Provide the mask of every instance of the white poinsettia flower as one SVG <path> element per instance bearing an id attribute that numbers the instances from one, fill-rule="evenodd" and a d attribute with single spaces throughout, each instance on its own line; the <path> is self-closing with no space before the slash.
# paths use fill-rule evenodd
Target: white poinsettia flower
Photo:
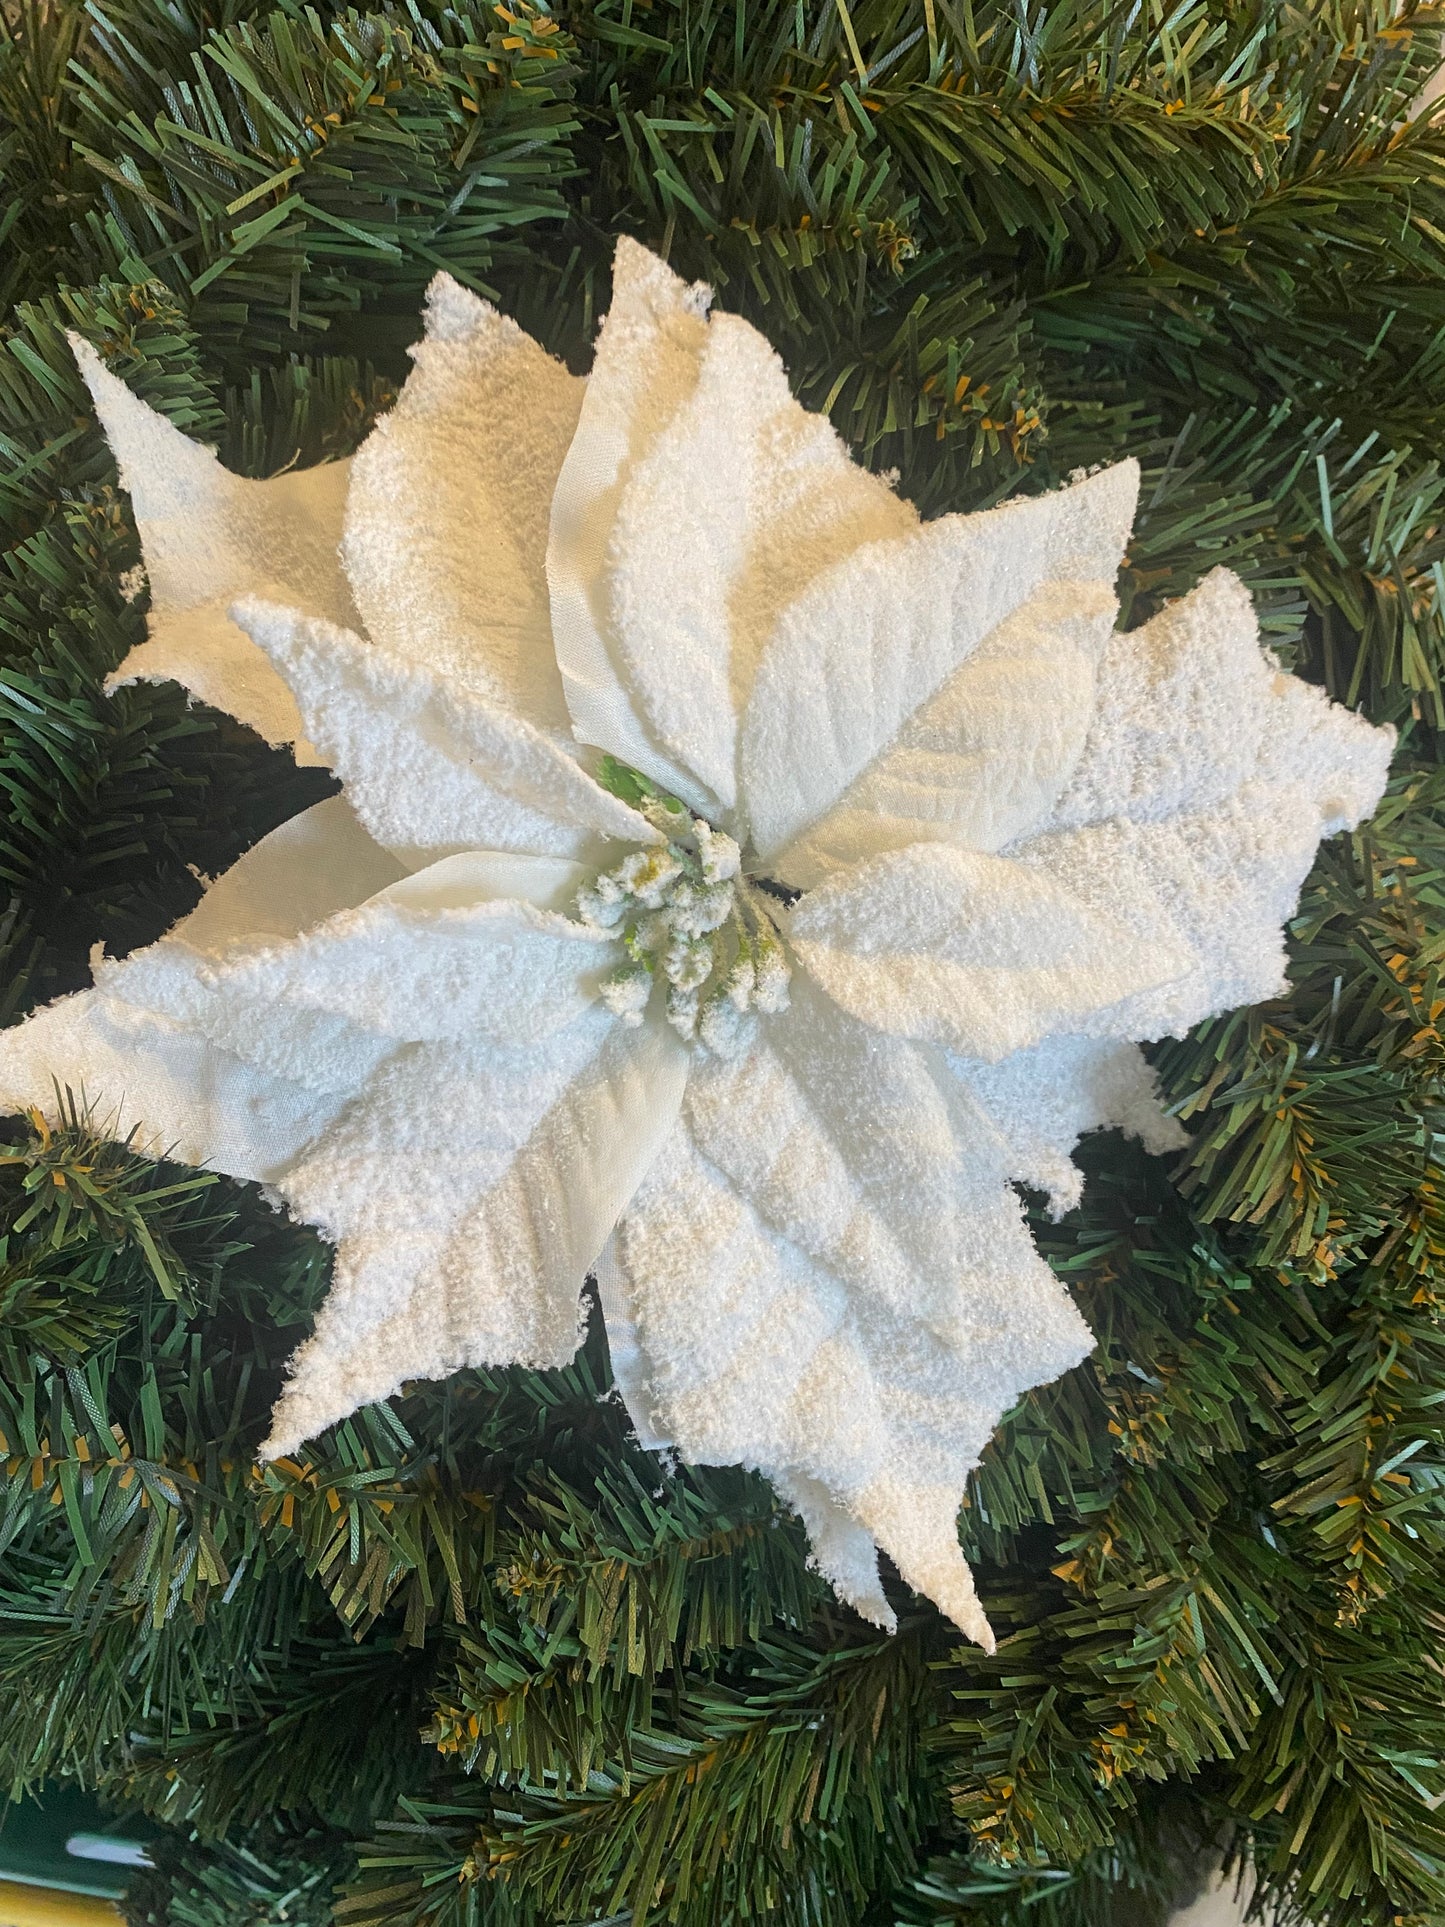
<path id="1" fill-rule="evenodd" d="M 151 634 L 116 679 L 170 678 L 338 773 L 344 792 L 267 836 L 165 938 L 5 1035 L 0 1096 L 48 1108 L 57 1078 L 149 1149 L 261 1182 L 336 1244 L 335 1283 L 274 1416 L 273 1456 L 410 1380 L 481 1363 L 563 1364 L 577 1346 L 580 1286 L 596 1270 L 618 1380 L 641 1436 L 694 1460 L 757 1466 L 804 1517 L 820 1568 L 864 1615 L 888 1625 L 876 1549 L 974 1639 L 991 1644 L 955 1529 L 964 1480 L 1005 1408 L 1085 1355 L 1091 1335 L 1029 1238 L 1015 1183 L 1073 1202 L 1078 1134 L 1116 1123 L 1158 1149 L 1177 1142 L 1136 1045 L 1281 988 L 1282 933 L 1320 836 L 1358 822 L 1380 795 L 1391 742 L 1262 654 L 1247 594 L 1222 570 L 1134 634 L 1116 634 L 1113 584 L 1133 516 L 1138 471 L 1126 462 L 1054 494 L 926 523 L 795 401 L 763 337 L 625 240 L 591 378 L 575 379 L 494 309 L 440 276 L 405 392 L 353 461 L 259 483 L 229 475 L 75 345 L 137 512 L 152 592 Z"/>

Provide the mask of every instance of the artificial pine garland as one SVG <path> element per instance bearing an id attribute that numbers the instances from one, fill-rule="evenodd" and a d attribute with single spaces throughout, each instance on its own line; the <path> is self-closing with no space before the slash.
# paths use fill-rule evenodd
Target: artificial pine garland
<path id="1" fill-rule="evenodd" d="M 282 1365 L 324 1294 L 323 1248 L 240 1187 L 128 1158 L 77 1107 L 59 1131 L 15 1124 L 3 1176 L 0 1747 L 14 1785 L 72 1776 L 169 1823 L 174 1844 L 132 1903 L 136 1920 L 325 1919 L 353 1922 L 737 1921 L 1078 1924 L 1165 1914 L 1183 1838 L 1232 1842 L 1306 1921 L 1423 1924 L 1445 1915 L 1440 1454 L 1439 1208 L 1434 1190 L 1443 560 L 1435 447 L 1445 409 L 1445 137 L 1411 107 L 1438 60 L 1445 17 L 1434 7 L 682 6 L 317 11 L 96 5 L 9 10 L 0 47 L 0 287 L 10 312 L 0 350 L 3 863 L 8 1017 L 84 982 L 92 942 L 117 953 L 157 936 L 238 853 L 329 785 L 169 687 L 99 688 L 144 628 L 133 528 L 62 333 L 78 329 L 138 395 L 250 475 L 349 452 L 394 393 L 426 283 L 443 267 L 585 369 L 617 233 L 637 234 L 777 343 L 799 395 L 933 515 L 1056 486 L 1074 469 L 1138 455 L 1145 487 L 1120 590 L 1132 626 L 1222 563 L 1243 576 L 1285 661 L 1404 736 L 1392 792 L 1368 830 L 1325 848 L 1294 926 L 1292 994 L 1154 1053 L 1192 1145 L 1171 1165 L 1099 1137 L 1083 1209 L 1036 1232 L 1101 1341 L 1091 1360 L 1015 1409 L 973 1483 L 962 1531 L 1000 1647 L 985 1659 L 898 1586 L 892 1641 L 832 1605 L 793 1522 L 754 1476 L 671 1466 L 640 1450 L 612 1401 L 601 1325 L 565 1371 L 472 1372 L 368 1409 L 288 1460 L 253 1468 Z"/>

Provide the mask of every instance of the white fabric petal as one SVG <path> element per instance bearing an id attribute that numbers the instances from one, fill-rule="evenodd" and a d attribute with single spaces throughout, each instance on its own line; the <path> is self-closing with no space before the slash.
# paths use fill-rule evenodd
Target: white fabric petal
<path id="1" fill-rule="evenodd" d="M 106 685 L 111 688 L 138 681 L 178 680 L 191 694 L 247 723 L 272 744 L 294 744 L 298 762 L 317 762 L 288 689 L 271 664 L 227 617 L 231 601 L 252 594 L 297 604 L 311 612 L 348 624 L 357 620 L 338 552 L 348 480 L 348 463 L 325 464 L 258 482 L 226 471 L 212 451 L 188 438 L 111 374 L 89 342 L 71 334 L 70 342 L 132 500 L 152 595 L 148 640 L 131 651 Z"/>
<path id="2" fill-rule="evenodd" d="M 898 1318 L 916 1317 L 946 1337 L 977 1336 L 971 1312 L 959 1299 L 959 1271 L 986 1261 L 967 1212 L 982 1179 L 992 1183 L 1001 1171 L 1000 1144 L 981 1116 L 965 1110 L 936 1076 L 931 1054 L 900 1038 L 880 1051 L 876 1036 L 804 981 L 795 980 L 793 1002 L 784 1020 L 766 1023 L 757 1047 L 740 1059 L 699 1058 L 689 1085 L 686 1115 L 696 1146 L 741 1190 L 761 1217 L 852 1289 L 878 1299 Z"/>
<path id="3" fill-rule="evenodd" d="M 260 937 L 287 938 L 400 882 L 405 873 L 398 861 L 368 834 L 344 795 L 333 796 L 296 815 L 260 840 L 207 889 L 199 904 L 161 942 L 177 940 L 211 956 L 221 956 L 238 941 Z"/>
<path id="4" fill-rule="evenodd" d="M 491 889 L 539 887 L 555 902 L 572 896 L 587 872 L 563 860 L 462 855 L 415 874 L 281 944 L 249 950 L 218 962 L 203 973 L 203 981 L 223 1001 L 237 1000 L 248 1010 L 278 1009 L 320 1012 L 372 1034 L 410 1043 L 475 1038 L 509 1045 L 535 1042 L 576 1021 L 595 1000 L 598 980 L 624 960 L 622 947 L 595 929 L 518 897 L 488 896 Z"/>
<path id="5" fill-rule="evenodd" d="M 1045 821 L 1083 750 L 1094 701 L 1095 666 L 1113 625 L 1118 601 L 1104 582 L 1048 583 L 994 629 L 905 721 L 890 744 L 853 780 L 837 803 L 769 859 L 771 875 L 804 891 L 840 868 L 920 840 L 952 842 L 976 851 L 995 852 Z"/>
<path id="6" fill-rule="evenodd" d="M 677 1115 L 688 1061 L 682 1044 L 660 1023 L 629 1031 L 599 1008 L 538 1047 L 498 1049 L 476 1041 L 414 1046 L 391 1059 L 286 1183 L 287 1202 L 338 1244 L 333 1283 L 313 1336 L 296 1354 L 263 1456 L 276 1457 L 368 1402 L 388 1396 L 411 1377 L 437 1378 L 469 1364 L 523 1362 L 538 1368 L 565 1364 L 577 1348 L 580 1287 Z"/>
<path id="7" fill-rule="evenodd" d="M 822 574 L 784 608 L 762 657 L 742 724 L 740 753 L 743 806 L 759 856 L 770 863 L 836 806 L 848 807 L 849 789 L 886 753 L 920 746 L 897 740 L 915 714 L 994 631 L 1047 583 L 1078 584 L 1089 614 L 1098 611 L 1100 591 L 1110 593 L 1131 524 L 1138 486 L 1138 465 L 1130 460 L 1042 498 L 1015 501 L 983 514 L 948 516 L 894 539 L 866 544 Z M 1013 719 L 1025 760 L 1032 761 L 1024 714 Z"/>
<path id="8" fill-rule="evenodd" d="M 1188 1135 L 1162 1108 L 1154 1071 L 1135 1044 L 1060 1035 L 990 1063 L 949 1053 L 947 1062 L 973 1102 L 999 1133 L 1007 1178 L 1046 1193 L 1055 1217 L 1076 1206 L 1082 1196 L 1082 1176 L 1070 1157 L 1077 1142 L 1087 1132 L 1114 1125 L 1141 1141 L 1147 1150 L 1160 1154 L 1184 1148 Z"/>
<path id="9" fill-rule="evenodd" d="M 1110 821 L 1033 838 L 1016 852 L 1016 867 L 1064 888 L 1079 903 L 1111 921 L 1119 948 L 1129 956 L 1152 950 L 1185 958 L 1185 966 L 1096 1013 L 1081 1013 L 1074 1027 L 1085 1034 L 1120 1036 L 1141 1041 L 1179 1035 L 1210 1014 L 1280 996 L 1286 985 L 1286 950 L 1283 926 L 1293 913 L 1322 832 L 1317 800 L 1304 785 L 1254 783 L 1212 809 L 1157 822 Z"/>
<path id="10" fill-rule="evenodd" d="M 1282 926 L 1292 913 L 1321 836 L 1352 826 L 1372 809 L 1384 787 L 1394 735 L 1329 702 L 1322 691 L 1283 674 L 1259 646 L 1253 606 L 1238 579 L 1221 569 L 1138 631 L 1112 638 L 1101 668 L 1099 706 L 1085 749 L 1044 833 L 1013 846 L 1014 860 L 1119 923 L 1127 948 L 1160 943 L 1187 952 L 1189 969 L 1152 989 L 1144 988 L 1108 1015 L 1107 1034 L 1141 1040 L 1180 1034 L 1208 1014 L 1280 994 L 1286 959 Z"/>
<path id="11" fill-rule="evenodd" d="M 1090 1023 L 1109 1024 L 1124 1000 L 1180 977 L 1190 967 L 1190 951 L 1165 927 L 1142 932 L 1120 923 L 1103 891 L 1085 898 L 1043 862 L 1033 865 L 926 841 L 838 872 L 800 900 L 789 922 L 792 951 L 812 977 L 850 1014 L 884 1031 L 927 1039 L 991 1062 L 1053 1034 L 1085 1030 Z"/>
<path id="12" fill-rule="evenodd" d="M 236 606 L 236 618 L 283 672 L 300 705 L 308 731 L 342 779 L 356 812 L 376 839 L 415 869 L 447 854 L 482 849 L 562 857 L 598 866 L 606 860 L 606 838 L 637 844 L 659 840 L 642 818 L 598 785 L 555 739 L 522 718 L 456 688 L 430 669 L 408 664 L 344 629 L 271 604 L 249 601 Z"/>
<path id="13" fill-rule="evenodd" d="M 806 412 L 791 395 L 780 359 L 765 339 L 737 316 L 721 315 L 704 324 L 685 285 L 636 246 L 625 242 L 618 248 L 613 305 L 601 336 L 579 428 L 577 466 L 585 464 L 592 438 L 625 437 L 607 557 L 607 607 L 616 660 L 652 737 L 730 816 L 737 806 L 737 723 L 778 610 L 821 572 L 862 544 L 916 528 L 916 511 L 855 462 L 824 416 Z"/>
<path id="14" fill-rule="evenodd" d="M 929 1053 L 898 1039 L 880 1051 L 877 1038 L 803 983 L 786 1018 L 765 1025 L 757 1050 L 741 1060 L 700 1059 L 693 1068 L 678 1129 L 620 1226 L 602 1302 L 623 1310 L 637 1355 L 622 1386 L 644 1437 L 673 1439 L 690 1460 L 754 1463 L 769 1474 L 808 1522 L 815 1558 L 844 1596 L 878 1624 L 891 1619 L 877 1583 L 874 1541 L 973 1636 L 987 1636 L 958 1547 L 955 1518 L 967 1474 L 1002 1411 L 1027 1387 L 1063 1371 L 1088 1349 L 1089 1338 L 1071 1302 L 1034 1249 L 1005 1175 L 1007 1147 L 982 1112 Z"/>
<path id="15" fill-rule="evenodd" d="M 693 385 L 704 339 L 709 291 L 700 285 L 685 288 L 660 261 L 624 237 L 614 257 L 614 300 L 603 327 L 576 434 L 558 479 L 552 505 L 547 560 L 554 648 L 575 733 L 580 741 L 611 752 L 709 816 L 718 813 L 718 801 L 652 738 L 628 687 L 612 623 L 608 569 L 610 538 L 616 507 L 637 451 L 646 448 Z"/>
<path id="16" fill-rule="evenodd" d="M 53 1124 L 62 1122 L 62 1099 L 68 1091 L 96 1130 L 149 1156 L 212 1169 L 240 1179 L 274 1183 L 336 1113 L 338 1101 L 327 1094 L 271 1075 L 214 1044 L 196 1029 L 91 989 L 56 1001 L 21 1024 L 0 1033 L 0 1111 L 37 1110 Z"/>
<path id="17" fill-rule="evenodd" d="M 767 1026 L 761 1048 L 737 1064 L 700 1064 L 690 1082 L 682 1118 L 618 1228 L 617 1261 L 645 1365 L 646 1420 L 693 1461 L 751 1464 L 768 1473 L 822 1532 L 813 1552 L 839 1589 L 872 1618 L 882 1617 L 855 1534 L 864 1530 L 970 1636 L 990 1642 L 958 1544 L 956 1517 L 966 1478 L 1003 1410 L 1029 1385 L 1053 1377 L 1088 1351 L 1090 1338 L 1070 1300 L 1032 1247 L 1017 1198 L 1004 1183 L 996 1137 L 951 1081 L 931 1082 L 922 1053 L 892 1041 L 887 1048 L 805 990 L 787 1022 Z"/>
<path id="18" fill-rule="evenodd" d="M 1044 829 L 1070 829 L 1120 816 L 1143 823 L 1208 809 L 1227 800 L 1248 780 L 1296 782 L 1312 792 L 1322 835 L 1358 824 L 1379 798 L 1395 732 L 1373 728 L 1313 686 L 1286 675 L 1260 645 L 1257 621 L 1248 591 L 1233 573 L 1220 568 L 1138 630 L 1111 635 L 1099 666 L 1097 700 L 1083 752 Z"/>
<path id="19" fill-rule="evenodd" d="M 554 504 L 549 562 L 557 653 L 577 734 L 644 770 L 715 821 L 730 820 L 737 801 L 736 724 L 778 607 L 824 568 L 859 544 L 916 526 L 916 512 L 853 461 L 825 417 L 809 414 L 792 399 L 780 360 L 761 335 L 736 316 L 706 319 L 707 290 L 688 286 L 646 250 L 623 238 L 615 255 L 613 297 Z"/>
<path id="20" fill-rule="evenodd" d="M 385 1028 L 353 1023 L 337 1014 L 278 999 L 264 991 L 248 996 L 237 983 L 218 983 L 216 972 L 229 959 L 268 949 L 388 888 L 405 874 L 396 860 L 367 834 L 344 797 L 333 797 L 290 820 L 268 835 L 211 886 L 196 909 L 160 941 L 121 960 L 102 959 L 95 968 L 97 989 L 202 1033 L 209 1042 L 266 1074 L 315 1092 L 349 1098 L 395 1044 Z"/>
<path id="21" fill-rule="evenodd" d="M 569 720 L 552 646 L 546 575 L 546 550 L 552 493 L 575 428 L 584 385 L 496 309 L 441 273 L 429 287 L 424 340 L 411 350 L 415 366 L 394 408 L 380 419 L 353 461 L 343 543 L 346 568 L 368 637 L 397 657 L 433 671 L 455 689 L 512 712 L 542 729 L 566 733 Z"/>
<path id="22" fill-rule="evenodd" d="M 798 1513 L 807 1531 L 811 1554 L 810 1563 L 830 1582 L 839 1597 L 869 1622 L 890 1633 L 896 1631 L 897 1619 L 882 1587 L 878 1548 L 873 1536 L 833 1494 L 823 1482 L 799 1471 L 780 1471 L 772 1474 L 772 1482 L 782 1500 Z"/>
<path id="23" fill-rule="evenodd" d="M 97 988 L 59 1001 L 0 1035 L 0 1103 L 7 1108 L 34 1105 L 52 1120 L 58 1117 L 57 1086 L 85 1100 L 97 1124 L 143 1153 L 216 1169 L 242 1179 L 274 1183 L 375 1065 L 378 1043 L 363 1037 L 332 1037 L 329 1053 L 318 1052 L 314 1040 L 291 1037 L 289 1052 L 279 1047 L 289 1028 L 287 1011 L 264 1007 L 232 1012 L 200 980 L 205 968 L 240 942 L 283 938 L 399 879 L 399 867 L 363 830 L 343 798 L 335 796 L 274 830 L 209 887 L 197 908 L 160 941 L 119 962 L 102 959 L 96 969 Z"/>

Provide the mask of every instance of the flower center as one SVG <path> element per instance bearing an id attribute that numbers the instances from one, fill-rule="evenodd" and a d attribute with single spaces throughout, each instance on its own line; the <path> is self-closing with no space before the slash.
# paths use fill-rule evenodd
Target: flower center
<path id="1" fill-rule="evenodd" d="M 576 909 L 583 922 L 618 938 L 629 959 L 600 984 L 601 1000 L 626 1024 L 639 1025 L 657 986 L 665 984 L 667 1020 L 680 1035 L 722 1056 L 735 1056 L 753 1039 L 759 1014 L 772 1015 L 787 1008 L 791 972 L 776 921 L 777 908 L 793 894 L 745 877 L 738 843 L 629 766 L 609 756 L 603 758 L 598 781 L 637 810 L 667 840 L 639 847 L 579 890 Z"/>

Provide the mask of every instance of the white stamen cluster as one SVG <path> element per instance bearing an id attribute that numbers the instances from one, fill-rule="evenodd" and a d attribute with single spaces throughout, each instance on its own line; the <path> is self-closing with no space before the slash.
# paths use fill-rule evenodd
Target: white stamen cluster
<path id="1" fill-rule="evenodd" d="M 787 1008 L 791 971 L 765 896 L 743 876 L 738 843 L 672 798 L 655 791 L 637 801 L 639 812 L 667 838 L 664 844 L 638 848 L 578 892 L 577 909 L 582 921 L 621 939 L 630 959 L 599 986 L 603 1002 L 627 1025 L 640 1025 L 657 983 L 666 984 L 666 1019 L 680 1035 L 722 1056 L 736 1055 L 752 1038 L 759 1014 L 774 1014 Z"/>

